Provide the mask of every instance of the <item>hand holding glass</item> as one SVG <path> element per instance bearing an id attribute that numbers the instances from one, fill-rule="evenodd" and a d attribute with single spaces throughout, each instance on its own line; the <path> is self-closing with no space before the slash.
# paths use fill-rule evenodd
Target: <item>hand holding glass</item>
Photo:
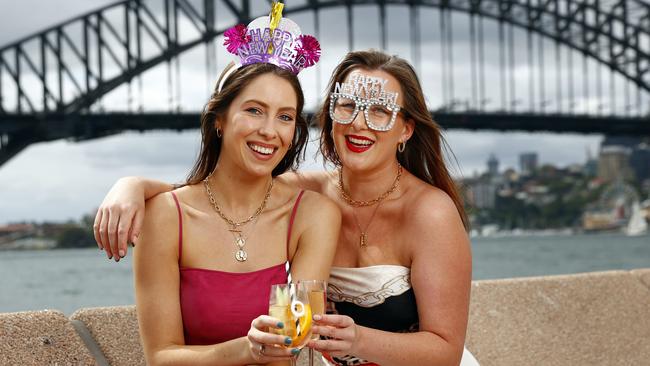
<path id="1" fill-rule="evenodd" d="M 310 339 L 311 333 L 312 317 L 312 313 L 309 300 L 309 294 L 305 287 L 299 284 L 279 284 L 271 286 L 271 293 L 269 301 L 269 315 L 284 323 L 284 327 L 280 329 L 271 329 L 271 332 L 289 337 L 293 341 L 287 347 L 302 349 Z M 295 359 L 292 358 L 292 364 L 295 364 Z"/>

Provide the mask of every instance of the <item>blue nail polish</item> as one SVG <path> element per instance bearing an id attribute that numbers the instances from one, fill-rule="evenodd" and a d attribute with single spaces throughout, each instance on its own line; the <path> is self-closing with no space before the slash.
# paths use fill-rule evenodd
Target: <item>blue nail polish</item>
<path id="1" fill-rule="evenodd" d="M 280 329 L 284 328 L 284 326 L 283 321 L 282 323 L 281 321 L 277 323 L 276 326 L 276 327 Z"/>
<path id="2" fill-rule="evenodd" d="M 299 354 L 300 353 L 300 349 L 296 348 L 295 348 L 291 350 L 291 354 L 294 355 L 294 356 Z"/>
<path id="3" fill-rule="evenodd" d="M 290 337 L 286 337 L 284 342 L 285 342 L 286 345 L 290 345 L 292 343 L 292 339 Z"/>

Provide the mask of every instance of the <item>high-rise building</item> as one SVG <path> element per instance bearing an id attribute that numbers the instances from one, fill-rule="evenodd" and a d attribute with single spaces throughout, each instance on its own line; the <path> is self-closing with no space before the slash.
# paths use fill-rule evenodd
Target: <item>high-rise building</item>
<path id="1" fill-rule="evenodd" d="M 613 181 L 617 179 L 631 180 L 634 179 L 634 174 L 629 164 L 629 160 L 631 153 L 631 149 L 627 147 L 616 145 L 608 145 L 606 146 L 602 146 L 601 149 L 598 164 L 598 177 L 606 181 Z"/>
<path id="2" fill-rule="evenodd" d="M 520 171 L 522 175 L 532 175 L 536 171 L 538 163 L 538 154 L 534 152 L 527 152 L 525 153 L 521 153 L 519 156 Z"/>
<path id="3" fill-rule="evenodd" d="M 586 153 L 587 157 L 587 161 L 585 163 L 584 167 L 584 171 L 585 175 L 589 177 L 593 177 L 597 176 L 598 172 L 598 161 L 597 159 L 592 157 L 591 150 L 587 147 Z"/>
<path id="4" fill-rule="evenodd" d="M 495 155 L 491 154 L 487 162 L 488 168 L 488 174 L 493 177 L 494 177 L 498 176 L 499 172 L 499 162 Z"/>
<path id="5" fill-rule="evenodd" d="M 599 163 L 599 176 L 601 176 L 601 165 L 622 165 L 612 161 L 623 159 L 620 157 L 614 157 L 613 155 L 624 153 L 627 154 L 626 161 L 623 165 L 627 165 L 627 169 L 618 167 L 619 172 L 613 174 L 622 174 L 620 178 L 627 179 L 635 179 L 640 182 L 650 179 L 650 137 L 614 136 L 616 137 L 608 136 L 603 141 L 601 147 L 601 151 L 608 151 L 609 156 L 606 163 Z M 605 176 L 609 176 L 607 167 L 602 167 Z"/>
<path id="6" fill-rule="evenodd" d="M 640 143 L 633 149 L 629 160 L 630 166 L 636 178 L 640 183 L 646 180 L 650 180 L 650 145 L 646 143 Z"/>

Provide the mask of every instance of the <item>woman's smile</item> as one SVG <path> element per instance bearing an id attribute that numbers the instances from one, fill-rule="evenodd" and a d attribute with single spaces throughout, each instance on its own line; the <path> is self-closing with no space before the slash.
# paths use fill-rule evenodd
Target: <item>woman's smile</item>
<path id="1" fill-rule="evenodd" d="M 373 145 L 375 141 L 369 138 L 363 136 L 355 135 L 346 135 L 345 137 L 346 141 L 346 145 L 351 152 L 358 153 L 362 153 L 370 149 Z"/>
<path id="2" fill-rule="evenodd" d="M 254 156 L 258 159 L 265 161 L 272 159 L 278 149 L 278 147 L 272 145 L 266 144 L 259 142 L 248 142 L 247 145 L 252 152 Z"/>

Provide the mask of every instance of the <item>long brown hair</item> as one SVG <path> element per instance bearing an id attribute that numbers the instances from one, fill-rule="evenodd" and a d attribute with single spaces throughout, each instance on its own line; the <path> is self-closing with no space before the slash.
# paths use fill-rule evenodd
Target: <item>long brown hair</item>
<path id="1" fill-rule="evenodd" d="M 226 74 L 235 65 L 231 63 L 225 68 L 216 84 L 214 91 L 204 108 L 200 118 L 202 138 L 201 148 L 197 159 L 187 178 L 186 184 L 190 185 L 199 183 L 204 179 L 214 170 L 219 158 L 222 141 L 218 136 L 214 125 L 216 118 L 223 117 L 227 114 L 228 109 L 232 102 L 247 85 L 255 78 L 264 74 L 271 73 L 288 81 L 294 89 L 297 99 L 295 130 L 291 147 L 277 166 L 271 171 L 274 177 L 287 171 L 296 169 L 300 160 L 304 159 L 304 152 L 308 135 L 308 127 L 306 119 L 303 115 L 304 97 L 300 83 L 296 75 L 286 70 L 271 64 L 261 63 L 241 67 L 227 77 L 221 90 L 217 89 Z"/>
<path id="2" fill-rule="evenodd" d="M 391 56 L 376 50 L 350 52 L 338 65 L 333 73 L 328 85 L 328 93 L 316 118 L 322 128 L 321 135 L 321 152 L 326 159 L 337 165 L 341 165 L 340 159 L 336 151 L 331 133 L 332 129 L 332 120 L 329 114 L 329 108 L 330 100 L 329 93 L 333 92 L 336 82 L 342 82 L 353 69 L 381 70 L 387 72 L 397 79 L 402 89 L 404 105 L 401 109 L 404 113 L 405 119 L 411 119 L 415 122 L 413 134 L 406 145 L 404 152 L 397 154 L 397 159 L 403 167 L 420 179 L 446 192 L 453 201 L 460 215 L 466 229 L 469 229 L 469 221 L 467 217 L 459 190 L 450 174 L 445 162 L 442 150 L 451 151 L 442 135 L 441 128 L 432 118 L 426 104 L 420 82 L 412 66 L 405 60 L 396 56 Z"/>

